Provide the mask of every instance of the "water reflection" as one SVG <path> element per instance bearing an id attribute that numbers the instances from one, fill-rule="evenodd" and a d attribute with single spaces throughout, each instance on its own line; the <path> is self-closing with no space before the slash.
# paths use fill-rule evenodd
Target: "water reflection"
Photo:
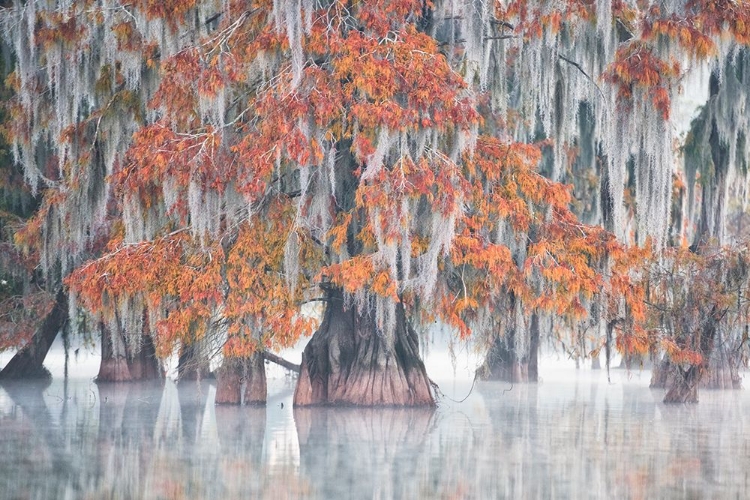
<path id="1" fill-rule="evenodd" d="M 54 380 L 50 385 L 25 382 L 3 385 L 0 391 L 0 498 L 538 498 L 561 497 L 587 498 L 716 497 L 746 497 L 750 488 L 750 394 L 746 391 L 703 392 L 701 405 L 670 407 L 661 404 L 662 393 L 648 390 L 648 374 L 629 380 L 620 376 L 613 385 L 593 374 L 550 376 L 541 385 L 515 386 L 499 383 L 480 383 L 464 404 L 444 401 L 437 410 L 391 409 L 291 409 L 292 388 L 290 381 L 271 381 L 268 408 L 213 406 L 215 388 L 208 383 L 96 385 L 87 380 Z M 453 398 L 467 394 L 469 383 L 449 384 Z"/>
<path id="2" fill-rule="evenodd" d="M 387 409 L 319 408 L 304 408 L 294 410 L 294 417 L 297 427 L 301 458 L 300 476 L 319 486 L 315 491 L 316 495 L 323 498 L 416 498 L 425 496 L 426 478 L 420 477 L 422 472 L 429 467 L 428 458 L 422 452 L 425 448 L 432 425 L 433 409 Z"/>

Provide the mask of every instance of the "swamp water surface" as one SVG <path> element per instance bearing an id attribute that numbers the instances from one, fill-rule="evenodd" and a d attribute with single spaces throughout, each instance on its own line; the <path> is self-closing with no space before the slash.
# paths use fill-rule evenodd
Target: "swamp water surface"
<path id="1" fill-rule="evenodd" d="M 0 499 L 153 498 L 384 498 L 746 498 L 750 493 L 750 391 L 702 392 L 700 404 L 693 406 L 664 406 L 663 391 L 648 390 L 649 373 L 613 371 L 611 384 L 603 372 L 565 369 L 545 370 L 538 386 L 479 382 L 463 404 L 443 399 L 435 411 L 410 409 L 292 408 L 293 380 L 282 378 L 270 379 L 268 407 L 214 407 L 215 388 L 209 383 L 97 385 L 89 379 L 54 379 L 50 385 L 21 382 L 0 387 Z M 446 395 L 461 399 L 469 392 L 470 381 L 447 381 L 440 384 Z"/>

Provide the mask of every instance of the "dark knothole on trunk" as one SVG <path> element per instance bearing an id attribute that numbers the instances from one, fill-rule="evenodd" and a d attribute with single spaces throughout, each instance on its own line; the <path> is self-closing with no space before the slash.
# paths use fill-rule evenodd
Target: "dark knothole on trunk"
<path id="1" fill-rule="evenodd" d="M 328 405 L 385 406 L 434 406 L 435 402 L 428 377 L 420 356 L 417 333 L 407 321 L 403 305 L 399 303 L 396 307 L 396 324 L 391 347 L 377 327 L 376 321 L 371 315 L 359 312 L 356 307 L 345 308 L 341 290 L 330 290 L 324 320 L 304 350 L 299 378 L 294 397 L 294 406 Z"/>

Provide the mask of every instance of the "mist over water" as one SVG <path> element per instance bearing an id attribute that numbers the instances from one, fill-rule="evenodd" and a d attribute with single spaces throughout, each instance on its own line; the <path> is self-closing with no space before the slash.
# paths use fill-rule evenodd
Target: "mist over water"
<path id="1" fill-rule="evenodd" d="M 90 377 L 55 377 L 49 385 L 24 381 L 0 387 L 0 498 L 542 498 L 654 498 L 677 497 L 722 498 L 746 497 L 750 492 L 750 397 L 747 391 L 702 391 L 700 404 L 693 406 L 664 406 L 662 391 L 648 389 L 649 372 L 613 370 L 610 384 L 604 371 L 579 370 L 550 358 L 541 364 L 541 384 L 515 385 L 493 382 L 478 383 L 463 404 L 443 398 L 436 410 L 414 409 L 292 408 L 293 380 L 272 369 L 266 408 L 213 406 L 215 389 L 211 381 L 155 384 L 95 384 Z M 463 399 L 470 391 L 473 354 L 459 351 L 454 366 L 444 366 L 451 356 L 436 348 L 427 358 L 427 366 L 448 398 Z"/>

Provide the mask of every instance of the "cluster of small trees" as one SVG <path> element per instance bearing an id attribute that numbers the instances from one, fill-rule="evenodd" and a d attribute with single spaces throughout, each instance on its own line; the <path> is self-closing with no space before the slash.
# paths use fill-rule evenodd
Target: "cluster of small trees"
<path id="1" fill-rule="evenodd" d="M 747 276 L 745 239 L 728 230 L 728 214 L 746 198 L 750 80 L 750 6 L 743 0 L 612 1 L 324 0 L 16 1 L 0 12 L 9 62 L 6 133 L 13 159 L 1 167 L 12 174 L 3 200 L 27 199 L 14 227 L 3 214 L 3 242 L 15 241 L 10 257 L 29 264 L 11 282 L 35 284 L 42 292 L 46 322 L 35 335 L 2 326 L 0 347 L 21 346 L 27 353 L 43 331 L 84 331 L 102 336 L 102 380 L 129 380 L 160 375 L 159 360 L 178 352 L 182 377 L 206 371 L 212 356 L 221 354 L 218 401 L 231 402 L 251 401 L 265 401 L 264 351 L 288 347 L 304 335 L 313 334 L 303 356 L 295 404 L 430 405 L 434 396 L 419 353 L 418 330 L 438 320 L 489 348 L 483 374 L 519 381 L 536 379 L 539 341 L 550 333 L 584 346 L 581 355 L 616 348 L 626 355 L 665 353 L 663 384 L 670 384 L 667 400 L 696 400 L 696 388 L 708 366 L 731 367 L 732 385 L 744 352 Z M 683 146 L 674 146 L 671 108 L 685 74 L 702 68 L 710 74 L 710 97 Z M 23 292 L 1 290 L 4 326 L 35 305 L 28 284 Z M 306 302 L 324 302 L 325 311 L 319 324 L 301 309 Z M 4 274 L 16 266 L 2 261 Z"/>

